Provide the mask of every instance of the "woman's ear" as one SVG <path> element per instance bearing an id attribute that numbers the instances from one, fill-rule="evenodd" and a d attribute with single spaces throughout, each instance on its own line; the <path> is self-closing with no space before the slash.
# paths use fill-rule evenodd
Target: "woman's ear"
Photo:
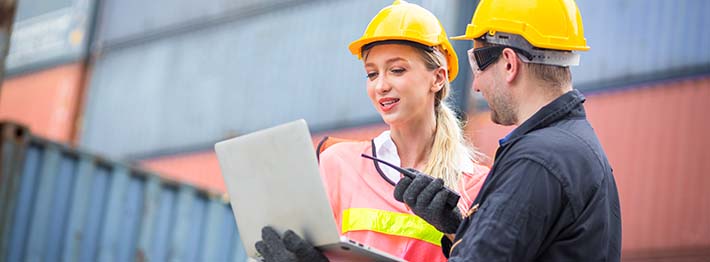
<path id="1" fill-rule="evenodd" d="M 435 93 L 440 91 L 444 86 L 445 85 L 445 81 L 449 81 L 448 80 L 447 70 L 441 67 L 440 67 L 434 70 L 434 76 L 433 83 L 431 89 L 431 91 Z"/>

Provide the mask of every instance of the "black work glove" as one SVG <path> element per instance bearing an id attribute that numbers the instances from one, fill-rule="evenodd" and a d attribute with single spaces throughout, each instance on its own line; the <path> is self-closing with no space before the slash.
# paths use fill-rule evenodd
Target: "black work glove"
<path id="1" fill-rule="evenodd" d="M 398 201 L 403 202 L 409 206 L 415 214 L 423 219 L 440 231 L 448 234 L 455 233 L 462 220 L 461 214 L 457 207 L 447 206 L 446 202 L 449 197 L 450 192 L 445 189 L 443 180 L 439 178 L 434 178 L 411 168 L 406 169 L 416 174 L 415 179 L 412 179 L 406 176 L 402 177 L 395 187 L 394 194 L 394 198 Z"/>
<path id="2" fill-rule="evenodd" d="M 267 226 L 262 229 L 262 240 L 255 243 L 255 247 L 259 253 L 263 256 L 265 262 L 306 262 L 304 261 L 324 262 L 329 261 L 321 252 L 317 250 L 311 245 L 292 231 L 288 229 L 284 234 L 283 240 L 272 227 Z"/>

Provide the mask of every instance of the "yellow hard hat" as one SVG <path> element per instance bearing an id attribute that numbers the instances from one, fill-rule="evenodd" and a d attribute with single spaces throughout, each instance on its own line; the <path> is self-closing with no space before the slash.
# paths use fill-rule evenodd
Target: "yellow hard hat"
<path id="1" fill-rule="evenodd" d="M 371 21 L 367 27 L 362 37 L 357 40 L 350 43 L 349 50 L 360 59 L 362 59 L 362 47 L 368 44 L 381 41 L 394 40 L 399 40 L 410 41 L 430 47 L 437 47 L 442 51 L 447 58 L 449 81 L 453 81 L 458 73 L 458 58 L 446 34 L 445 30 L 437 18 L 429 11 L 415 4 L 397 0 L 393 4 L 382 9 Z"/>
<path id="2" fill-rule="evenodd" d="M 585 51 L 591 49 L 586 44 L 581 16 L 576 3 L 572 0 L 481 0 L 464 35 L 450 38 L 455 40 L 476 39 L 487 33 L 493 35 L 498 32 L 520 35 L 534 47 L 549 49 L 570 51 L 575 50 Z"/>

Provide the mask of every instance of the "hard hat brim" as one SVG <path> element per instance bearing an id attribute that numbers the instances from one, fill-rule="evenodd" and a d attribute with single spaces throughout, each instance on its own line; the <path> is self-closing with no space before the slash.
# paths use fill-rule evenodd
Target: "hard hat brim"
<path id="1" fill-rule="evenodd" d="M 405 37 L 397 36 L 382 36 L 378 37 L 374 37 L 356 40 L 351 43 L 348 48 L 352 54 L 358 56 L 358 60 L 362 58 L 361 53 L 362 47 L 368 44 L 382 41 L 393 40 L 397 40 L 408 41 L 432 47 L 437 45 L 433 44 L 435 43 L 430 43 L 425 41 L 421 41 L 421 39 L 417 39 Z"/>

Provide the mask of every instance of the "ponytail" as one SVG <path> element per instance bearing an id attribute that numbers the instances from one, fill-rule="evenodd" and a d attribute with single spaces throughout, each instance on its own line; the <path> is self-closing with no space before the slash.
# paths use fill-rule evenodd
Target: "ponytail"
<path id="1" fill-rule="evenodd" d="M 449 82 L 445 81 L 443 88 L 436 94 L 435 103 L 436 125 L 433 144 L 428 160 L 423 172 L 444 180 L 446 186 L 450 188 L 456 188 L 455 186 L 458 182 L 462 173 L 464 172 L 462 164 L 465 160 L 477 163 L 481 154 L 467 144 L 463 132 L 461 124 L 455 114 L 446 101 L 451 87 Z M 440 67 L 447 68 L 445 56 L 436 48 L 433 52 L 429 52 L 422 50 L 424 61 L 428 68 L 433 70 Z"/>

